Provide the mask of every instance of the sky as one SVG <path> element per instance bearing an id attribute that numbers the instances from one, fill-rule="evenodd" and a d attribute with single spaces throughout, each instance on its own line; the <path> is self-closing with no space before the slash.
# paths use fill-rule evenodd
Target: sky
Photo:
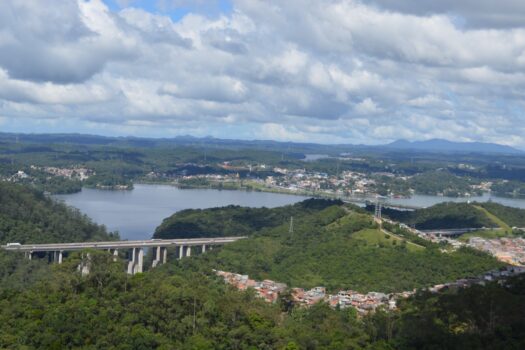
<path id="1" fill-rule="evenodd" d="M 76 132 L 89 134 L 155 137 L 171 137 L 179 135 L 208 136 L 233 139 L 268 139 L 282 141 L 330 143 L 383 144 L 397 139 L 418 140 L 440 138 L 455 141 L 495 142 L 525 149 L 525 0 L 289 0 L 285 1 L 261 0 L 10 0 L 0 2 L 0 131 L 36 133 Z"/>

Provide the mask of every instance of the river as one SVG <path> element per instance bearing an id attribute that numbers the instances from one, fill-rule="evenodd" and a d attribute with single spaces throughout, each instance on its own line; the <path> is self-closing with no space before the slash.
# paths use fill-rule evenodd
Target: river
<path id="1" fill-rule="evenodd" d="M 75 207 L 98 223 L 103 224 L 111 231 L 119 231 L 121 239 L 150 239 L 156 227 L 167 217 L 180 210 L 216 207 L 230 205 L 237 205 L 253 207 L 276 207 L 295 203 L 308 197 L 273 193 L 207 189 L 180 189 L 176 187 L 167 185 L 154 185 L 136 184 L 132 191 L 115 191 L 84 188 L 80 193 L 53 196 L 69 205 Z"/>

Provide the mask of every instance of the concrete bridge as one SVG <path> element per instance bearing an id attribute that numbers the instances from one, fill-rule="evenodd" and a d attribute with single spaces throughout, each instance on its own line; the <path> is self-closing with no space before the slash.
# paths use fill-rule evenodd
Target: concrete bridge
<path id="1" fill-rule="evenodd" d="M 167 249 L 172 248 L 176 252 L 179 259 L 191 256 L 193 249 L 205 253 L 207 249 L 211 249 L 215 246 L 223 245 L 229 243 L 245 238 L 243 235 L 238 237 L 195 238 L 187 239 L 157 239 L 125 241 L 89 242 L 69 243 L 26 244 L 10 243 L 0 246 L 0 248 L 7 251 L 24 252 L 28 259 L 32 259 L 35 253 L 48 253 L 53 262 L 62 263 L 65 252 L 78 251 L 90 249 L 105 250 L 113 254 L 116 260 L 120 251 L 127 252 L 129 257 L 127 272 L 131 274 L 143 272 L 144 264 L 144 249 L 151 249 L 153 253 L 153 257 L 152 268 L 167 261 Z M 89 273 L 89 253 L 87 261 L 79 266 L 83 273 Z"/>

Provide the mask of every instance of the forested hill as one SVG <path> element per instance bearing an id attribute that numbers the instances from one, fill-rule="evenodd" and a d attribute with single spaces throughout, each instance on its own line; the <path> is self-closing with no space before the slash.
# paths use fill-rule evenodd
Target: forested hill
<path id="1" fill-rule="evenodd" d="M 0 243 L 4 244 L 8 242 L 33 243 L 67 242 L 112 239 L 113 235 L 108 234 L 105 228 L 92 222 L 89 218 L 75 209 L 68 207 L 64 204 L 57 202 L 41 193 L 30 188 L 0 181 Z"/>
<path id="2" fill-rule="evenodd" d="M 398 221 L 422 230 L 430 229 L 466 228 L 498 227 L 498 221 L 500 220 L 510 227 L 525 227 L 525 209 L 513 208 L 492 202 L 480 203 L 461 203 L 447 202 L 438 204 L 428 208 L 420 209 L 414 211 L 398 210 L 387 208 L 383 208 L 383 215 L 393 220 Z M 372 212 L 373 208 L 370 205 L 367 209 Z"/>
<path id="3" fill-rule="evenodd" d="M 207 209 L 189 209 L 178 212 L 163 220 L 162 224 L 155 231 L 154 238 L 170 239 L 177 238 L 204 237 L 235 236 L 249 235 L 264 228 L 270 228 L 290 222 L 291 216 L 296 219 L 316 213 L 330 206 L 343 204 L 339 200 L 309 199 L 296 204 L 272 209 L 266 208 L 254 208 L 235 206 L 230 206 Z"/>
<path id="4" fill-rule="evenodd" d="M 100 240 L 111 240 L 119 237 L 115 234 L 108 234 L 105 228 L 92 222 L 89 218 L 82 214 L 77 210 L 70 208 L 47 197 L 41 193 L 28 187 L 10 183 L 0 182 L 0 244 L 5 244 L 10 242 L 29 243 L 43 243 Z M 11 287 L 24 288 L 31 282 L 38 280 L 50 272 L 46 259 L 36 259 L 32 261 L 25 259 L 19 253 L 0 251 L 0 284 L 5 283 Z"/>
<path id="5" fill-rule="evenodd" d="M 184 212 L 171 218 L 177 229 L 166 235 L 156 237 L 178 237 L 189 232 L 182 228 L 197 227 L 194 232 L 220 235 L 243 234 L 250 237 L 228 245 L 221 249 L 205 255 L 210 267 L 249 275 L 257 280 L 270 279 L 286 283 L 294 287 L 311 287 L 322 285 L 332 290 L 351 289 L 365 292 L 372 291 L 387 292 L 409 290 L 418 287 L 450 281 L 460 278 L 478 275 L 501 265 L 493 257 L 468 249 L 442 253 L 439 246 L 428 242 L 423 246 L 416 239 L 387 234 L 379 230 L 371 215 L 354 206 L 322 200 L 310 200 L 291 206 L 269 209 L 251 209 L 239 207 L 218 208 Z M 292 213 L 294 218 L 293 230 L 290 230 L 289 218 Z M 257 217 L 256 224 L 248 225 L 251 216 Z M 157 232 L 168 232 L 161 225 Z"/>
<path id="6" fill-rule="evenodd" d="M 510 207 L 506 206 L 493 202 L 487 202 L 476 204 L 487 210 L 494 215 L 511 227 L 516 227 L 525 228 L 525 209 Z"/>

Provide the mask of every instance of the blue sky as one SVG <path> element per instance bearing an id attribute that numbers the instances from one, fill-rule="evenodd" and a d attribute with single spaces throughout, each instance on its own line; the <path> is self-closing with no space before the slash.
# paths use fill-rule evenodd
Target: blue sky
<path id="1" fill-rule="evenodd" d="M 0 130 L 18 132 L 75 132 L 95 134 L 165 137 L 183 135 L 307 142 L 380 144 L 398 139 L 419 140 L 440 138 L 456 141 L 496 142 L 525 149 L 525 2 L 518 0 L 442 0 L 438 2 L 429 0 L 231 0 L 59 0 L 39 1 L 13 0 L 0 2 Z"/>
<path id="2" fill-rule="evenodd" d="M 231 2 L 226 0 L 187 1 L 179 1 L 175 4 L 169 5 L 169 1 L 147 0 L 121 0 L 119 5 L 119 0 L 103 0 L 111 10 L 117 12 L 127 7 L 134 7 L 143 9 L 148 12 L 169 16 L 175 22 L 179 20 L 189 13 L 199 13 L 211 17 L 215 17 L 222 14 L 228 15 L 233 9 Z"/>

